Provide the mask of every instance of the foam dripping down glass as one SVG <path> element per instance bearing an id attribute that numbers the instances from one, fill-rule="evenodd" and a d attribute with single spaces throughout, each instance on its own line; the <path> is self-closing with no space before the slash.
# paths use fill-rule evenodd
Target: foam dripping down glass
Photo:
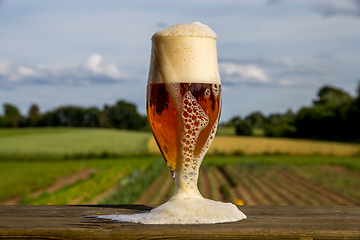
<path id="1" fill-rule="evenodd" d="M 207 26 L 200 23 L 175 25 L 154 34 L 152 38 L 152 50 L 150 68 L 147 89 L 147 114 L 154 137 L 163 156 L 175 180 L 176 187 L 175 192 L 170 200 L 147 213 L 124 215 L 111 215 L 98 217 L 123 222 L 134 222 L 148 224 L 194 224 L 232 222 L 247 218 L 234 204 L 214 201 L 202 197 L 197 186 L 200 165 L 215 135 L 220 115 L 222 98 L 220 78 L 218 68 L 216 44 L 216 34 Z"/>

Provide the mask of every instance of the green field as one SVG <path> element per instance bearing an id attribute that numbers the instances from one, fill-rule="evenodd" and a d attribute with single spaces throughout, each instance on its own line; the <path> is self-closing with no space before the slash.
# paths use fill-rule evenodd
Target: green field
<path id="1" fill-rule="evenodd" d="M 37 159 L 38 158 L 60 158 L 66 156 L 70 158 L 74 156 L 88 155 L 99 156 L 103 154 L 117 155 L 134 154 L 139 154 L 147 151 L 146 143 L 151 135 L 149 132 L 139 132 L 109 129 L 93 129 L 71 128 L 39 128 L 34 129 L 0 129 L 0 159 L 8 158 L 12 159 L 17 158 Z"/>
<path id="2" fill-rule="evenodd" d="M 147 168 L 157 156 L 153 157 L 128 157 L 132 155 L 141 155 L 147 152 L 146 144 L 151 134 L 146 132 L 119 131 L 112 129 L 35 128 L 37 129 L 0 129 L 0 202 L 20 196 L 23 204 L 67 204 L 81 195 L 86 196 L 81 202 L 88 200 L 115 184 L 110 181 L 119 175 L 125 177 L 135 170 Z M 87 181 L 75 183 L 70 186 L 66 186 L 67 190 L 59 190 L 51 194 L 42 194 L 31 199 L 31 193 L 50 186 L 59 178 L 80 172 L 90 168 L 92 172 Z M 117 158 L 111 158 L 114 154 Z"/>
<path id="3" fill-rule="evenodd" d="M 26 204 L 68 204 L 79 197 L 85 197 L 76 203 L 83 203 L 90 200 L 118 183 L 113 181 L 118 176 L 123 177 L 127 176 L 136 170 L 143 170 L 149 167 L 154 160 L 159 157 L 128 157 L 130 158 L 110 159 L 91 159 L 58 161 L 38 161 L 34 162 L 12 161 L 0 161 L 0 202 L 19 196 L 22 198 L 21 203 Z M 85 181 L 81 180 L 69 185 L 66 185 L 62 188 L 50 194 L 45 193 L 32 198 L 29 197 L 30 193 L 51 186 L 58 178 L 79 172 L 85 169 L 91 169 L 93 173 Z"/>
<path id="4" fill-rule="evenodd" d="M 325 165 L 340 166 L 348 168 L 350 170 L 355 170 L 360 172 L 360 157 L 353 157 L 331 156 L 303 156 L 283 155 L 275 156 L 277 155 L 261 156 L 223 156 L 212 156 L 210 155 L 205 157 L 204 162 L 209 165 L 214 165 L 219 166 L 223 165 L 242 164 L 244 163 L 249 164 L 254 164 L 285 165 L 303 166 L 305 165 L 309 166 L 320 165 Z"/>
<path id="5" fill-rule="evenodd" d="M 174 184 L 164 162 L 161 158 L 151 137 L 151 133 L 145 132 L 122 131 L 111 129 L 42 128 L 44 129 L 32 129 L 0 130 L 0 204 L 81 204 L 160 203 L 167 200 L 174 190 Z M 250 144 L 255 149 L 261 145 L 271 148 L 282 147 L 288 149 L 306 144 L 310 146 L 317 145 L 336 153 L 342 149 L 356 151 L 358 145 L 330 143 L 316 141 L 256 138 L 227 137 L 223 135 L 230 135 L 226 131 L 217 138 L 219 142 L 215 144 L 219 151 L 215 154 L 209 154 L 204 158 L 199 181 L 200 190 L 210 198 L 248 204 L 343 204 L 347 205 L 356 204 L 360 199 L 355 186 L 360 185 L 360 157 L 355 155 L 344 156 L 333 154 L 298 155 L 294 154 L 236 154 L 237 142 Z M 303 200 L 297 200 L 296 191 L 288 196 L 275 186 L 287 187 L 286 181 L 294 181 L 289 184 L 303 189 Z M 326 201 L 317 191 L 333 196 L 344 194 L 343 200 Z M 226 153 L 222 146 L 228 147 L 232 144 L 234 155 Z M 304 151 L 303 146 L 294 152 Z M 238 145 L 239 150 L 244 145 Z M 317 187 L 312 190 L 312 185 Z M 154 155 L 148 153 L 153 151 Z"/>

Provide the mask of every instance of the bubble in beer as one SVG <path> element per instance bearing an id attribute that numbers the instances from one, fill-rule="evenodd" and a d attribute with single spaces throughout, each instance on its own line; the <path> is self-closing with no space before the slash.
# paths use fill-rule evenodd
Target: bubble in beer
<path id="1" fill-rule="evenodd" d="M 195 145 L 194 142 L 196 142 L 202 130 L 206 128 L 209 123 L 209 117 L 203 109 L 200 104 L 197 103 L 196 98 L 192 95 L 191 91 L 187 91 L 184 95 L 183 104 L 183 109 L 182 116 L 184 123 L 184 134 L 181 141 L 183 146 L 182 151 L 185 161 L 183 162 L 185 171 L 190 166 L 188 162 L 193 159 L 191 166 L 194 170 L 197 165 L 196 156 L 194 156 Z M 188 178 L 188 176 L 185 177 Z"/>
<path id="2" fill-rule="evenodd" d="M 205 91 L 204 96 L 205 94 L 205 98 L 206 98 L 210 97 L 211 93 L 211 91 L 208 87 Z"/>
<path id="3" fill-rule="evenodd" d="M 215 97 L 217 98 L 219 94 L 219 84 L 212 84 L 212 91 Z"/>

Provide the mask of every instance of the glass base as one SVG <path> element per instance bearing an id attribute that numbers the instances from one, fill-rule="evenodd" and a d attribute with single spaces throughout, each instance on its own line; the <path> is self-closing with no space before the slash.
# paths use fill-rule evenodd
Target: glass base
<path id="1" fill-rule="evenodd" d="M 238 221 L 247 218 L 233 203 L 225 203 L 203 198 L 202 196 L 189 196 L 185 194 L 176 194 L 169 201 L 163 204 L 147 213 L 118 215 L 112 215 L 96 216 L 100 219 L 107 219 L 120 222 L 124 222 L 148 224 L 208 224 L 230 222 Z"/>

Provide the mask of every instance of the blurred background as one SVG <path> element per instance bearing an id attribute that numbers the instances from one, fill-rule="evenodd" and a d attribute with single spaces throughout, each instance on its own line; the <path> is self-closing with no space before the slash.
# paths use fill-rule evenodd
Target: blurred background
<path id="1" fill-rule="evenodd" d="M 84 204 L 107 203 L 162 203 L 171 197 L 174 185 L 151 135 L 145 112 L 145 96 L 151 46 L 151 37 L 155 32 L 177 23 L 200 22 L 210 26 L 217 34 L 218 57 L 223 93 L 223 104 L 221 121 L 217 136 L 202 166 L 199 188 L 205 197 L 242 204 L 301 205 L 360 205 L 360 196 L 356 187 L 360 182 L 360 0 L 304 0 L 182 1 L 93 1 L 0 0 L 0 204 Z"/>

